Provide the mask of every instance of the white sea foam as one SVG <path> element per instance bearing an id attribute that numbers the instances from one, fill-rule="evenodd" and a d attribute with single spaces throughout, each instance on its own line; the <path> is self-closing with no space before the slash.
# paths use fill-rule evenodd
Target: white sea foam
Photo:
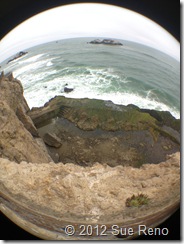
<path id="1" fill-rule="evenodd" d="M 35 72 L 34 71 L 38 72 L 37 71 L 38 69 L 42 67 L 45 67 L 46 65 L 50 60 L 51 59 L 45 59 L 47 60 L 42 60 L 32 63 L 31 61 L 31 63 L 24 66 L 20 68 L 15 69 L 17 68 L 15 68 L 14 72 L 13 72 L 15 77 L 18 78 L 23 74 L 24 76 L 24 74 L 31 75 L 33 76 Z"/>
<path id="2" fill-rule="evenodd" d="M 165 104 L 157 100 L 148 98 L 149 97 L 144 97 L 138 94 L 128 93 L 120 93 L 118 92 L 114 94 L 104 94 L 98 98 L 105 100 L 109 96 L 111 101 L 115 103 L 116 104 L 120 104 L 125 105 L 132 104 L 136 105 L 141 108 L 150 109 L 154 109 L 160 111 L 170 111 L 171 114 L 176 118 L 180 118 L 180 114 L 177 110 L 177 109 L 172 108 Z"/>
<path id="3" fill-rule="evenodd" d="M 172 115 L 176 118 L 180 118 L 180 114 L 177 110 L 177 109 L 172 108 L 163 103 L 148 97 L 144 97 L 138 94 L 127 92 L 122 93 L 118 92 L 105 93 L 100 91 L 101 90 L 96 89 L 96 91 L 88 86 L 83 87 L 80 85 L 74 87 L 74 91 L 68 94 L 63 92 L 64 85 L 61 86 L 61 79 L 59 83 L 59 79 L 55 79 L 55 81 L 51 82 L 49 86 L 50 87 L 43 88 L 43 86 L 38 88 L 34 87 L 36 88 L 32 90 L 30 90 L 27 94 L 25 90 L 25 96 L 27 100 L 30 107 L 37 107 L 42 106 L 50 99 L 55 96 L 59 95 L 63 95 L 67 97 L 74 98 L 85 98 L 106 100 L 110 100 L 114 103 L 116 104 L 123 105 L 134 104 L 141 108 L 146 108 L 153 109 L 161 111 L 170 111 Z M 64 81 L 67 82 L 67 80 Z"/>
<path id="4" fill-rule="evenodd" d="M 19 64 L 23 65 L 22 64 L 30 63 L 34 62 L 38 60 L 43 56 L 46 54 L 38 54 L 32 57 L 28 58 L 27 58 L 23 60 L 19 61 Z"/>
<path id="5" fill-rule="evenodd" d="M 54 64 L 50 61 L 48 62 L 47 62 L 46 66 L 48 67 L 53 65 Z"/>
<path id="6" fill-rule="evenodd" d="M 34 73 L 33 71 L 46 64 L 52 64 L 50 60 L 46 59 L 29 64 L 15 71 L 15 77 L 17 77 L 22 81 L 24 88 L 26 98 L 30 107 L 37 107 L 42 106 L 50 99 L 55 96 L 59 95 L 63 95 L 67 97 L 76 98 L 93 98 L 105 100 L 110 100 L 114 103 L 123 105 L 134 104 L 142 108 L 146 108 L 158 110 L 163 111 L 170 111 L 174 117 L 179 118 L 180 115 L 177 109 L 172 108 L 165 104 L 159 101 L 159 98 L 155 94 L 153 89 L 150 90 L 143 96 L 137 93 L 127 92 L 119 92 L 118 84 L 123 83 L 131 82 L 125 74 L 121 76 L 113 73 L 115 71 L 112 69 L 96 69 L 85 67 L 83 71 L 76 75 L 76 68 L 70 67 L 66 67 L 62 70 L 65 75 L 57 76 L 51 80 L 46 80 L 47 77 L 52 74 L 57 74 L 57 70 L 52 69 L 48 71 L 44 70 L 43 72 Z M 75 89 L 71 93 L 64 93 L 64 88 L 66 84 Z M 109 92 L 109 87 L 113 85 L 116 80 L 116 86 L 114 90 Z"/>
<path id="7" fill-rule="evenodd" d="M 85 96 L 82 92 L 76 93 L 74 93 L 76 92 L 65 95 L 68 97 L 74 98 L 78 98 L 85 97 L 93 99 L 94 98 L 104 100 L 111 100 L 113 103 L 121 105 L 125 105 L 132 104 L 136 105 L 141 108 L 150 109 L 154 109 L 160 111 L 170 111 L 171 114 L 176 118 L 180 118 L 180 113 L 176 110 L 178 109 L 174 109 L 164 104 L 153 99 L 149 99 L 141 96 L 139 94 L 127 93 L 120 93 L 118 92 L 109 94 L 109 93 L 98 94 L 90 93 L 85 92 Z"/>

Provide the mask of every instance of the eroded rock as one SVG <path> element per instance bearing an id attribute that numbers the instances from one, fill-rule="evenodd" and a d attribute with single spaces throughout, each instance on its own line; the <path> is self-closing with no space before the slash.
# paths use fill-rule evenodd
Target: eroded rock
<path id="1" fill-rule="evenodd" d="M 2 174 L 0 181 L 0 190 L 4 192 L 5 199 L 13 198 L 16 205 L 16 210 L 22 218 L 34 224 L 53 232 L 57 231 L 57 235 L 62 237 L 62 227 L 68 224 L 83 223 L 95 225 L 99 223 L 108 224 L 117 224 L 125 226 L 134 226 L 136 231 L 136 224 L 139 223 L 155 224 L 160 221 L 163 217 L 169 216 L 170 213 L 165 210 L 170 206 L 170 211 L 178 206 L 180 191 L 180 154 L 176 153 L 168 157 L 166 161 L 156 165 L 145 165 L 138 169 L 130 167 L 117 166 L 113 168 L 108 166 L 97 163 L 91 167 L 84 167 L 73 164 L 65 164 L 61 163 L 57 164 L 51 163 L 42 165 L 33 163 L 22 162 L 18 164 L 5 159 L 0 159 L 0 170 Z M 149 204 L 140 208 L 130 208 L 126 207 L 126 199 L 141 192 L 147 195 L 150 200 Z M 2 203 L 0 206 L 6 206 L 2 197 Z M 22 211 L 23 206 L 27 206 L 26 210 Z M 9 207 L 14 207 L 9 204 Z"/>
<path id="2" fill-rule="evenodd" d="M 38 132 L 31 119 L 27 114 L 27 112 L 29 109 L 27 104 L 23 96 L 23 89 L 21 83 L 16 79 L 12 79 L 12 75 L 10 80 L 5 76 L 1 78 L 0 87 L 0 149 L 0 157 L 7 158 L 14 161 L 19 162 L 24 160 L 28 162 L 47 163 L 51 160 L 50 156 L 45 152 L 42 149 L 35 141 L 34 136 L 38 136 Z"/>

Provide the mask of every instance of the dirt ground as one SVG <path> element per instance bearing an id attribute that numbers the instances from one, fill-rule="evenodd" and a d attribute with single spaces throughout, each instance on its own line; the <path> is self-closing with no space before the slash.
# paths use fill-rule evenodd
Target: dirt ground
<path id="1" fill-rule="evenodd" d="M 99 129 L 91 131 L 85 131 L 80 129 L 66 119 L 59 118 L 54 120 L 50 124 L 38 129 L 40 135 L 43 139 L 45 133 L 49 132 L 54 134 L 60 138 L 61 146 L 57 148 L 51 146 L 47 146 L 48 152 L 55 162 L 71 163 L 83 166 L 91 166 L 97 162 L 103 164 L 107 164 L 113 167 L 120 165 L 139 167 L 145 163 L 156 164 L 166 160 L 167 155 L 179 151 L 179 145 L 166 137 L 160 136 L 156 142 L 149 131 L 106 131 Z"/>

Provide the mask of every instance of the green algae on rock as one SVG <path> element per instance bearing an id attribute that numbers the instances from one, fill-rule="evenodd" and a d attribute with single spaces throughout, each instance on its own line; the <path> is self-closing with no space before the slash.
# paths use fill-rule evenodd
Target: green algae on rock
<path id="1" fill-rule="evenodd" d="M 45 124 L 49 123 L 51 119 L 58 117 L 63 117 L 75 124 L 79 128 L 83 130 L 93 130 L 99 128 L 108 131 L 113 131 L 122 130 L 126 131 L 135 130 L 143 130 L 151 128 L 161 131 L 161 126 L 165 125 L 169 126 L 178 132 L 180 128 L 180 120 L 173 117 L 169 112 L 161 111 L 154 111 L 156 113 L 158 113 L 161 119 L 158 119 L 157 116 L 153 116 L 153 111 L 153 110 L 149 110 L 141 109 L 134 105 L 126 105 L 128 106 L 114 104 L 110 101 L 99 100 L 95 99 L 81 98 L 82 99 L 67 98 L 63 96 L 57 96 L 48 102 L 42 107 L 38 108 L 34 108 L 28 113 L 34 122 L 37 127 L 38 128 Z"/>

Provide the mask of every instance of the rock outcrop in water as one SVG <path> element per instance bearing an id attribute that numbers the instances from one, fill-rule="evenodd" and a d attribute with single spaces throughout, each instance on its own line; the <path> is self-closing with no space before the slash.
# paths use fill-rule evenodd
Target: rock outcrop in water
<path id="1" fill-rule="evenodd" d="M 64 87 L 64 92 L 69 93 L 73 91 L 75 89 L 72 88 Z"/>
<path id="2" fill-rule="evenodd" d="M 29 52 L 20 51 L 22 52 L 17 53 L 12 59 L 8 60 L 7 64 L 23 56 L 27 54 Z"/>
<path id="3" fill-rule="evenodd" d="M 116 240 L 116 236 L 111 233 L 111 226 L 115 224 L 126 227 L 132 227 L 135 234 L 129 238 L 135 237 L 139 225 L 156 226 L 162 222 L 168 217 L 179 207 L 180 197 L 180 144 L 179 140 L 180 128 L 180 120 L 176 120 L 170 113 L 150 110 L 143 110 L 133 105 L 123 106 L 114 104 L 110 101 L 104 101 L 92 99 L 71 99 L 63 97 L 56 97 L 52 99 L 42 107 L 30 110 L 23 96 L 23 89 L 21 83 L 10 74 L 6 76 L 2 72 L 0 79 L 0 210 L 13 221 L 27 231 L 41 238 L 51 240 L 103 240 Z M 107 228 L 107 235 L 101 237 L 97 235 L 81 237 L 79 226 L 83 224 L 89 224 L 94 227 L 103 223 Z M 150 200 L 149 204 L 138 208 L 126 208 L 126 199 L 139 193 L 147 194 Z M 76 232 L 74 236 L 69 236 L 64 232 L 66 225 L 75 225 Z M 46 145 L 42 142 L 45 138 Z M 53 162 L 50 155 L 57 164 Z M 125 239 L 130 237 L 124 235 Z"/>
<path id="4" fill-rule="evenodd" d="M 93 44 L 100 44 L 109 45 L 113 45 L 117 46 L 118 45 L 122 46 L 123 44 L 121 42 L 111 39 L 107 39 L 99 40 L 101 39 L 96 39 L 88 43 Z"/>

